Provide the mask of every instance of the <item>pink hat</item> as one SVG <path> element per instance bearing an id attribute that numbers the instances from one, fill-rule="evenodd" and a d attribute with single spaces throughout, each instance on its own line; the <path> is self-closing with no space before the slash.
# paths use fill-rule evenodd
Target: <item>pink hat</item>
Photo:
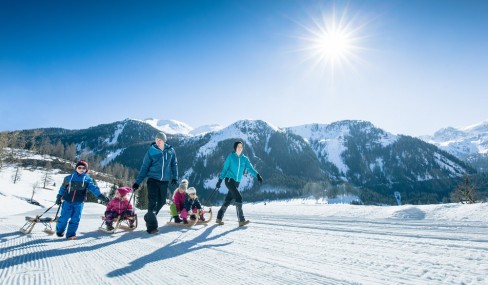
<path id="1" fill-rule="evenodd" d="M 122 196 L 128 195 L 127 194 L 132 192 L 132 188 L 128 187 L 121 187 L 117 189 L 118 193 Z"/>
<path id="2" fill-rule="evenodd" d="M 87 174 L 88 172 L 88 163 L 86 161 L 82 160 L 78 161 L 75 167 L 75 170 L 79 165 L 80 167 L 80 165 L 85 167 L 86 171 Z"/>

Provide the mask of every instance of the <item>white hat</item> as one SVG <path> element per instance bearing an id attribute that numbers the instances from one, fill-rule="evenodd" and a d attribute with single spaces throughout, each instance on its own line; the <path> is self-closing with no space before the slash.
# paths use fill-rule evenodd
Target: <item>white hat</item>
<path id="1" fill-rule="evenodd" d="M 188 181 L 187 179 L 183 179 L 180 184 L 179 187 L 180 188 L 184 189 L 186 190 L 188 186 Z"/>
<path id="2" fill-rule="evenodd" d="M 187 194 L 190 194 L 188 195 L 192 194 L 196 194 L 196 189 L 193 187 L 189 187 L 187 191 Z"/>

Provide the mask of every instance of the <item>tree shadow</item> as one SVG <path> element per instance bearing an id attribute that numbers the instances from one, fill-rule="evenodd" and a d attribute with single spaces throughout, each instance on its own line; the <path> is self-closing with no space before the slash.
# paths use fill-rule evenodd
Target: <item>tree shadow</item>
<path id="1" fill-rule="evenodd" d="M 189 241 L 179 242 L 177 238 L 165 246 L 145 256 L 143 256 L 130 262 L 126 267 L 117 269 L 107 274 L 107 277 L 113 278 L 129 274 L 142 268 L 147 264 L 190 253 L 206 248 L 221 247 L 231 244 L 231 242 L 224 243 L 213 245 L 200 245 L 198 244 L 207 241 L 215 240 L 234 231 L 239 230 L 239 228 L 235 228 L 222 233 L 208 239 L 209 234 L 217 227 L 215 225 L 207 228 L 200 235 Z"/>

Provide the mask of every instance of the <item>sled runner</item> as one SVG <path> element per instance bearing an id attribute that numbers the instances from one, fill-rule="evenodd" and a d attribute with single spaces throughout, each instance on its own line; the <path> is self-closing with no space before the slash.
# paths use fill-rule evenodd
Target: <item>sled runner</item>
<path id="1" fill-rule="evenodd" d="M 191 214 L 196 216 L 196 219 L 192 220 L 193 219 L 188 219 L 188 223 L 184 224 L 183 222 L 179 223 L 174 223 L 172 217 L 167 223 L 167 225 L 172 225 L 176 226 L 189 227 L 196 225 L 206 224 L 210 222 L 212 218 L 212 210 L 211 208 L 207 211 L 200 211 L 194 214 Z M 205 220 L 201 220 L 200 218 L 200 214 L 203 214 L 203 216 Z"/>
<path id="2" fill-rule="evenodd" d="M 102 216 L 102 223 L 100 227 L 99 226 L 99 230 L 109 233 L 113 233 L 117 230 L 120 229 L 128 231 L 132 231 L 137 228 L 138 224 L 137 214 L 132 215 L 134 216 L 120 216 L 116 218 L 113 220 L 114 226 L 112 229 L 108 228 L 105 224 L 105 216 Z"/>
<path id="3" fill-rule="evenodd" d="M 53 223 L 57 223 L 58 215 L 60 208 L 61 204 L 59 207 L 54 218 L 44 217 L 45 218 L 41 217 L 57 204 L 54 204 L 54 205 L 48 208 L 45 212 L 40 215 L 37 215 L 34 217 L 25 216 L 26 223 L 18 230 L 22 233 L 25 234 L 30 234 L 33 229 L 37 223 L 42 223 L 45 227 L 43 231 L 48 234 L 52 235 L 55 231 L 53 229 L 51 224 Z"/>

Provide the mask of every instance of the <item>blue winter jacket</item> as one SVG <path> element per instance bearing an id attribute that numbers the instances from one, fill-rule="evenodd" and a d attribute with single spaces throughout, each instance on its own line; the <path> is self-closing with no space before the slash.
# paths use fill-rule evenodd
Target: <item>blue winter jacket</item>
<path id="1" fill-rule="evenodd" d="M 225 161 L 224 166 L 219 177 L 220 179 L 231 178 L 235 180 L 236 182 L 240 182 L 245 169 L 247 169 L 252 176 L 257 177 L 257 173 L 247 157 L 241 153 L 239 157 L 235 151 L 234 151 L 228 155 Z"/>
<path id="2" fill-rule="evenodd" d="M 144 158 L 142 165 L 140 169 L 139 174 L 136 179 L 136 184 L 141 184 L 146 177 L 155 179 L 161 181 L 169 181 L 172 179 L 178 179 L 178 171 L 176 154 L 174 149 L 170 145 L 166 144 L 163 151 L 155 144 L 157 143 L 152 143 Z"/>
<path id="3" fill-rule="evenodd" d="M 62 196 L 63 200 L 71 202 L 82 202 L 86 201 L 87 191 L 88 190 L 94 194 L 97 198 L 101 193 L 99 187 L 95 184 L 93 180 L 89 175 L 85 173 L 79 174 L 74 170 L 71 174 L 65 177 L 61 186 L 59 190 L 58 194 Z"/>

